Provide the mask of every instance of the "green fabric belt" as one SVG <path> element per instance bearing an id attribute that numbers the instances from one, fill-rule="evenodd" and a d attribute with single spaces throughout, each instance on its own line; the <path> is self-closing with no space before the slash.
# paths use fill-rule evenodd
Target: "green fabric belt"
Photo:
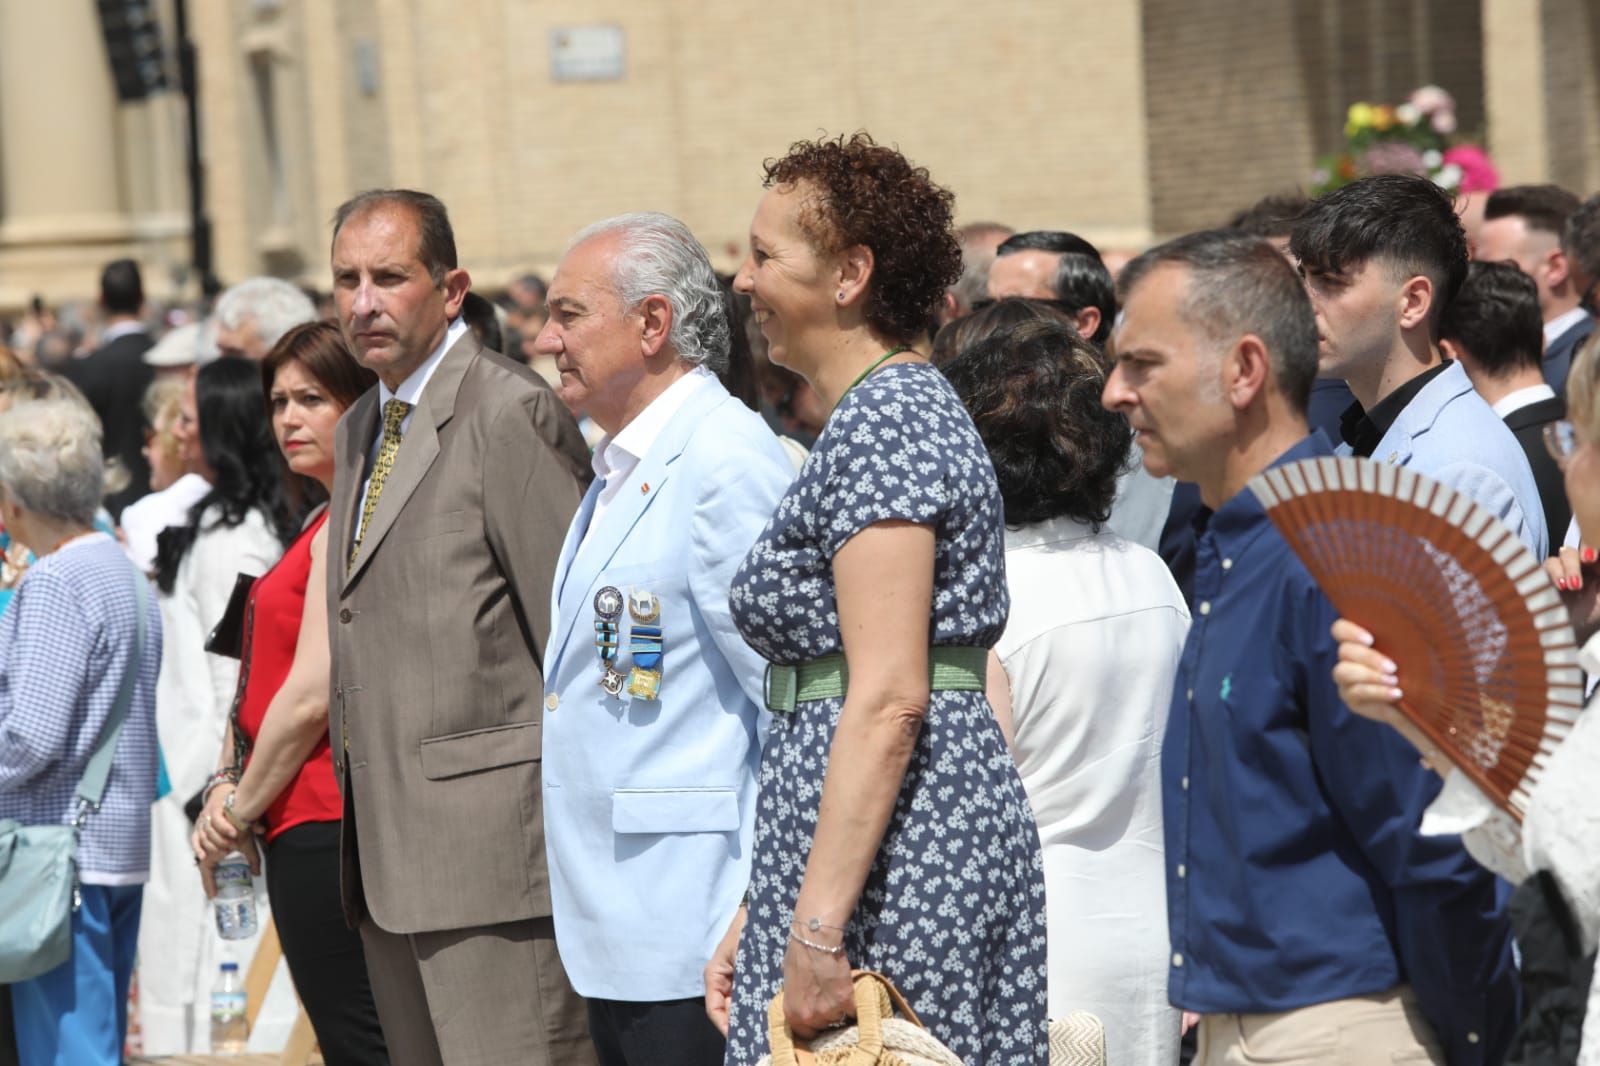
<path id="1" fill-rule="evenodd" d="M 792 713 L 799 703 L 844 697 L 848 683 L 848 668 L 842 653 L 837 653 L 797 665 L 768 664 L 765 678 L 765 702 L 768 710 L 778 713 Z M 930 691 L 985 691 L 988 649 L 964 646 L 934 646 L 929 649 L 929 671 Z"/>

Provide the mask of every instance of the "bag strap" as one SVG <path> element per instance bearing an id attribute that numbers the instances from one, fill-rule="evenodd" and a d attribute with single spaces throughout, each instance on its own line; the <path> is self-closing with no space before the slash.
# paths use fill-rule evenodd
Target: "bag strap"
<path id="1" fill-rule="evenodd" d="M 896 986 L 884 975 L 875 971 L 858 969 L 851 972 L 856 1010 L 855 1022 L 858 1029 L 858 1044 L 849 1050 L 848 1066 L 873 1066 L 881 1061 L 884 1051 L 884 1038 L 883 1022 L 897 1010 L 919 1028 L 925 1028 Z M 785 1018 L 783 992 L 780 988 L 768 1005 L 768 1035 L 772 1066 L 803 1066 L 805 1055 L 796 1045 Z M 890 1013 L 884 1015 L 878 989 L 884 990 L 891 1005 Z"/>
<path id="2" fill-rule="evenodd" d="M 143 575 L 133 568 L 133 581 L 137 611 L 134 649 L 121 680 L 113 706 L 103 726 L 78 787 L 79 808 L 73 826 L 80 827 L 88 812 L 98 807 L 107 783 L 115 749 L 133 697 L 144 656 L 147 635 L 148 587 Z"/>

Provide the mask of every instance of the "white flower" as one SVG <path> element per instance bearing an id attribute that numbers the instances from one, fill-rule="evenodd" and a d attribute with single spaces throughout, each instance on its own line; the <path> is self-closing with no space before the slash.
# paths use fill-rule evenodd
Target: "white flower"
<path id="1" fill-rule="evenodd" d="M 1430 149 L 1423 153 L 1423 161 L 1430 171 L 1439 168 L 1444 160 L 1441 151 Z"/>
<path id="2" fill-rule="evenodd" d="M 1407 101 L 1397 106 L 1395 110 L 1396 117 L 1400 122 L 1409 127 L 1416 126 L 1422 117 L 1422 111 L 1415 105 Z"/>
<path id="3" fill-rule="evenodd" d="M 1446 136 L 1455 132 L 1457 128 L 1457 119 L 1453 110 L 1442 110 L 1433 114 L 1431 124 L 1434 131 L 1442 136 Z"/>
<path id="4" fill-rule="evenodd" d="M 1442 167 L 1434 177 L 1435 184 L 1445 189 L 1453 190 L 1459 187 L 1463 174 L 1461 168 L 1453 163 Z"/>

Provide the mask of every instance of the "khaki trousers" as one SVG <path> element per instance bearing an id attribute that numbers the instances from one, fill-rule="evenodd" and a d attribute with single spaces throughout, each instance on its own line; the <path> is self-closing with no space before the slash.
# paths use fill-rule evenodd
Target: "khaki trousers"
<path id="1" fill-rule="evenodd" d="M 597 1060 L 588 1032 L 586 1006 L 568 982 L 557 951 L 550 917 L 470 929 L 404 935 L 384 931 L 368 918 L 361 923 L 361 932 L 373 995 L 393 1066 L 594 1066 Z"/>
<path id="2" fill-rule="evenodd" d="M 1193 1066 L 1386 1066 L 1390 1064 L 1446 1064 L 1442 1049 L 1428 1022 L 1423 1017 L 1408 986 L 1402 985 L 1387 993 L 1334 1001 L 1274 1014 L 1224 1014 L 1203 1016 L 1199 1024 L 1198 1049 Z"/>

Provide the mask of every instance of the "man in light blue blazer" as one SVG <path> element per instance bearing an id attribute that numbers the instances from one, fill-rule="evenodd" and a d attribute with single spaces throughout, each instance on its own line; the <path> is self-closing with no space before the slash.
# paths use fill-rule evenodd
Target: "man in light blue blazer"
<path id="1" fill-rule="evenodd" d="M 1319 331 L 1319 376 L 1345 379 L 1357 401 L 1341 419 L 1342 452 L 1414 469 L 1465 494 L 1505 522 L 1542 559 L 1549 548 L 1543 509 L 1533 474 L 1517 439 L 1475 390 L 1460 364 L 1444 359 L 1439 344 L 1439 319 L 1467 275 L 1467 240 L 1448 194 L 1425 178 L 1388 173 L 1359 180 L 1314 201 L 1296 223 L 1289 243 L 1311 297 Z"/>
<path id="2" fill-rule="evenodd" d="M 550 316 L 536 343 L 559 367 L 561 397 L 606 429 L 593 457 L 596 476 L 568 532 L 554 578 L 543 731 L 544 817 L 557 945 L 573 986 L 587 999 L 591 1036 L 604 1066 L 711 1066 L 723 1062 L 723 1039 L 704 1013 L 703 970 L 748 886 L 760 748 L 767 728 L 762 693 L 765 662 L 741 640 L 728 610 L 731 577 L 776 508 L 794 468 L 764 421 L 728 393 L 711 371 L 727 360 L 730 328 L 707 254 L 682 224 L 666 215 L 637 213 L 596 223 L 574 238 L 548 289 Z"/>

